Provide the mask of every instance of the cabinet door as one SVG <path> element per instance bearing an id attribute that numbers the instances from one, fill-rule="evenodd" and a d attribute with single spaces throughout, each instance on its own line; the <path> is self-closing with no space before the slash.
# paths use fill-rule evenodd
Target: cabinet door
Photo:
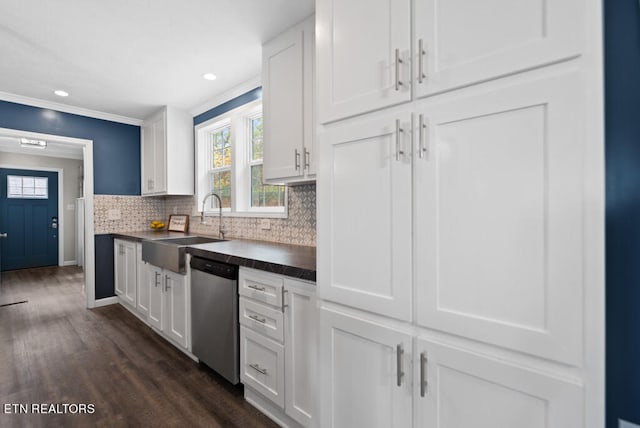
<path id="1" fill-rule="evenodd" d="M 114 286 L 115 292 L 117 296 L 124 296 L 125 292 L 126 282 L 126 265 L 124 253 L 124 241 L 118 240 L 114 240 Z"/>
<path id="2" fill-rule="evenodd" d="M 414 70 L 416 95 L 420 97 L 483 81 L 569 58 L 579 55 L 583 49 L 584 37 L 585 3 L 578 0 L 523 1 L 503 0 L 484 0 L 471 2 L 463 0 L 415 0 L 415 13 Z"/>
<path id="3" fill-rule="evenodd" d="M 314 392 L 317 385 L 316 361 L 318 312 L 317 312 L 314 286 L 286 279 L 285 284 L 286 294 L 285 329 L 285 412 L 303 426 L 312 426 L 312 418 L 316 411 L 314 407 L 316 402 Z"/>
<path id="4" fill-rule="evenodd" d="M 146 263 L 146 280 L 149 291 L 149 305 L 148 320 L 150 325 L 161 331 L 163 327 L 164 307 L 162 269 Z"/>
<path id="5" fill-rule="evenodd" d="M 148 273 L 147 263 L 142 261 L 140 257 L 141 255 L 141 251 L 138 255 L 138 266 L 137 270 L 138 274 L 137 303 L 137 307 L 138 313 L 146 319 L 149 313 L 150 291 L 150 285 L 147 279 L 147 271 Z"/>
<path id="6" fill-rule="evenodd" d="M 153 183 L 155 171 L 154 163 L 155 161 L 155 133 L 153 123 L 144 123 L 141 129 L 141 165 L 142 183 L 141 183 L 143 195 L 153 193 Z"/>
<path id="7" fill-rule="evenodd" d="M 565 363 L 580 365 L 582 361 L 583 337 L 583 232 L 583 202 L 588 199 L 585 191 L 583 87 L 580 76 L 572 73 L 487 91 L 442 103 L 423 103 L 420 110 L 425 122 L 422 143 L 426 150 L 422 159 L 415 157 L 415 213 L 414 220 L 417 320 L 421 325 Z"/>
<path id="8" fill-rule="evenodd" d="M 411 148 L 411 115 L 405 111 L 392 115 L 386 113 L 331 129 L 321 136 L 323 174 L 318 183 L 318 205 L 323 207 L 324 216 L 318 216 L 318 272 L 327 275 L 318 282 L 318 294 L 322 298 L 407 321 L 411 319 L 411 162 L 409 155 Z"/>
<path id="9" fill-rule="evenodd" d="M 487 357 L 481 354 L 419 339 L 416 346 L 415 395 L 416 427 L 435 428 L 468 427 L 481 428 L 552 428 L 583 427 L 583 388 L 571 379 L 566 379 Z"/>
<path id="10" fill-rule="evenodd" d="M 124 283 L 124 292 L 122 296 L 126 302 L 135 308 L 136 304 L 137 286 L 137 260 L 135 243 L 126 241 L 121 244 L 123 251 Z"/>
<path id="11" fill-rule="evenodd" d="M 164 270 L 165 296 L 165 304 L 166 308 L 165 327 L 163 330 L 168 336 L 182 346 L 186 348 L 188 344 L 187 328 L 188 322 L 187 318 L 189 314 L 188 306 L 187 285 L 186 275 L 182 275 Z"/>
<path id="12" fill-rule="evenodd" d="M 265 180 L 293 177 L 303 174 L 303 158 L 304 124 L 305 72 L 303 60 L 304 51 L 304 28 L 295 27 L 263 46 L 262 60 L 263 68 L 264 159 L 263 173 Z"/>
<path id="13" fill-rule="evenodd" d="M 362 427 L 376 428 L 401 427 L 410 427 L 412 422 L 412 398 L 411 373 L 412 337 L 402 332 L 371 322 L 322 308 L 320 316 L 320 354 L 322 363 L 320 377 L 322 396 L 322 426 L 339 428 Z"/>
<path id="14" fill-rule="evenodd" d="M 167 149 L 166 118 L 166 110 L 153 122 L 154 136 L 154 160 L 153 193 L 162 193 L 167 191 Z"/>
<path id="15" fill-rule="evenodd" d="M 411 22 L 410 12 L 411 0 L 319 0 L 316 4 L 317 28 L 316 46 L 317 52 L 318 114 L 321 124 L 411 100 L 410 64 Z"/>

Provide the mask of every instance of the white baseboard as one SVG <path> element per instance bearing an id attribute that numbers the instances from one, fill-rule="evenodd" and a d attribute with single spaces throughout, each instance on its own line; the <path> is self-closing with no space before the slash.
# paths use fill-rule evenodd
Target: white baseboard
<path id="1" fill-rule="evenodd" d="M 104 298 L 95 300 L 95 304 L 94 307 L 100 307 L 114 304 L 118 303 L 118 299 L 117 295 L 112 297 Z"/>
<path id="2" fill-rule="evenodd" d="M 75 266 L 77 265 L 77 261 L 75 260 L 71 260 L 73 261 L 64 261 L 62 265 L 65 266 Z"/>

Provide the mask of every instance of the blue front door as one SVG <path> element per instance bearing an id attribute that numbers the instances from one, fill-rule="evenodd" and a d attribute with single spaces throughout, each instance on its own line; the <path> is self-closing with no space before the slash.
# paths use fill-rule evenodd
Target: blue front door
<path id="1" fill-rule="evenodd" d="M 0 233 L 7 232 L 7 237 L 1 240 L 0 267 L 2 271 L 56 265 L 58 264 L 58 172 L 52 172 L 12 169 L 0 169 Z"/>

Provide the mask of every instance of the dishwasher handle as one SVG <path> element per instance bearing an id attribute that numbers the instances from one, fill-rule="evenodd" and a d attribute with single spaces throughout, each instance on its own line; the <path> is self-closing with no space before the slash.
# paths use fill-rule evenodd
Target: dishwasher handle
<path id="1" fill-rule="evenodd" d="M 192 270 L 197 270 L 223 278 L 235 280 L 238 278 L 238 266 L 214 261 L 198 257 L 192 257 L 190 264 Z"/>

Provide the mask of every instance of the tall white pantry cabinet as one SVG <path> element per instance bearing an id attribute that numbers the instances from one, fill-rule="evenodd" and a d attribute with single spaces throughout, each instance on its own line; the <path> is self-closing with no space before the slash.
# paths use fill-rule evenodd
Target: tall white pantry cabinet
<path id="1" fill-rule="evenodd" d="M 318 0 L 316 6 L 316 47 L 318 110 L 318 296 L 320 300 L 320 425 L 324 427 L 551 428 L 601 427 L 604 423 L 604 157 L 602 98 L 601 5 L 597 0 L 486 0 L 471 2 L 460 0 Z"/>

